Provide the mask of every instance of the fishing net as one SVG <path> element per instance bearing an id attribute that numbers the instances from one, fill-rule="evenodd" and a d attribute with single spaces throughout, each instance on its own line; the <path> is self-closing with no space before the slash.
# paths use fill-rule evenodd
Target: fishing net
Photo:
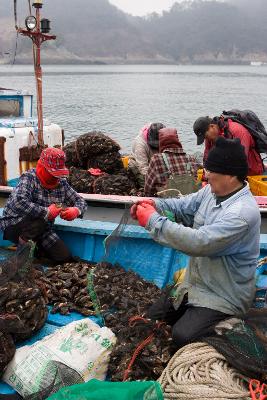
<path id="1" fill-rule="evenodd" d="M 225 357 L 229 364 L 245 375 L 259 380 L 265 382 L 267 381 L 267 309 L 251 309 L 243 320 L 235 319 L 226 320 L 218 324 L 216 328 L 217 335 L 203 339 L 203 340 L 212 346 Z"/>
<path id="2" fill-rule="evenodd" d="M 24 339 L 30 336 L 43 325 L 47 314 L 46 307 L 45 294 L 35 282 L 34 271 L 32 268 L 32 262 L 35 245 L 32 243 L 28 243 L 16 251 L 15 255 L 1 262 L 0 269 L 0 331 L 11 334 L 14 340 L 19 340 Z"/>
<path id="3" fill-rule="evenodd" d="M 101 400 L 105 399 L 114 400 L 163 400 L 163 394 L 159 383 L 151 381 L 143 382 L 102 382 L 94 379 L 89 382 L 81 385 L 77 385 L 67 388 L 62 389 L 56 394 L 50 397 L 49 400 L 74 400 L 79 398 L 81 400 Z"/>
<path id="4" fill-rule="evenodd" d="M 82 170 L 71 166 L 70 170 L 70 174 L 68 178 L 69 183 L 77 192 L 110 195 L 137 195 L 138 191 L 136 188 L 135 182 L 129 176 L 128 172 L 125 170 L 120 171 L 116 174 L 108 174 L 104 172 L 98 176 L 94 176 L 90 174 L 90 171 L 86 170 Z"/>
<path id="5" fill-rule="evenodd" d="M 114 230 L 104 241 L 105 254 L 103 260 L 111 263 L 123 265 L 126 270 L 133 269 L 143 277 L 149 281 L 156 283 L 159 287 L 163 287 L 172 280 L 174 272 L 187 266 L 188 258 L 184 255 L 173 250 L 162 246 L 151 240 L 149 234 L 139 227 L 136 221 L 132 219 L 130 211 L 132 204 L 126 204 L 124 212 L 118 225 Z M 174 215 L 170 212 L 163 211 L 161 214 L 174 221 Z M 163 257 L 165 258 L 164 263 L 161 262 Z"/>
<path id="6" fill-rule="evenodd" d="M 70 167 L 71 166 L 87 169 L 91 167 L 95 168 L 99 168 L 105 171 L 104 167 L 109 170 L 106 172 L 112 172 L 118 169 L 122 169 L 123 167 L 119 152 L 120 148 L 119 144 L 109 137 L 100 132 L 93 131 L 80 136 L 74 141 L 67 144 L 63 149 L 66 155 L 66 165 Z"/>
<path id="7" fill-rule="evenodd" d="M 35 274 L 38 285 L 43 286 L 45 289 L 47 296 L 47 300 L 51 307 L 50 311 L 52 314 L 59 313 L 63 315 L 67 315 L 74 311 L 86 316 L 91 316 L 95 314 L 92 302 L 87 289 L 87 275 L 92 265 L 85 262 L 80 262 L 74 263 L 67 263 L 66 264 L 49 267 L 44 271 L 36 271 Z"/>
<path id="8" fill-rule="evenodd" d="M 135 187 L 134 182 L 130 180 L 126 173 L 122 173 L 117 175 L 105 175 L 101 176 L 94 181 L 93 186 L 93 192 L 97 194 L 114 195 L 131 195 L 135 194 Z"/>
<path id="9" fill-rule="evenodd" d="M 14 255 L 8 258 L 0 263 L 0 374 L 2 374 L 7 364 L 13 357 L 15 350 L 14 342 L 25 339 L 31 336 L 44 325 L 47 315 L 45 294 L 42 290 L 36 283 L 32 266 L 33 253 L 35 247 L 33 243 L 29 243 L 19 248 Z"/>
<path id="10" fill-rule="evenodd" d="M 38 381 L 35 382 L 36 391 L 34 394 L 24 397 L 24 399 L 29 400 L 41 400 L 46 399 L 53 394 L 58 392 L 61 388 L 66 387 L 77 384 L 85 382 L 79 373 L 73 369 L 58 361 L 50 360 L 46 365 L 44 369 L 39 374 Z"/>
<path id="11" fill-rule="evenodd" d="M 121 253 L 127 253 L 128 252 L 126 243 L 124 243 L 123 237 L 128 225 L 130 224 L 132 220 L 131 216 L 130 211 L 132 204 L 128 205 L 125 205 L 125 210 L 117 227 L 113 230 L 111 234 L 106 237 L 104 241 L 104 252 L 103 261 L 112 263 L 110 264 L 115 264 L 120 262 Z"/>
<path id="12" fill-rule="evenodd" d="M 90 173 L 86 170 L 79 169 L 75 167 L 71 167 L 69 171 L 70 173 L 68 179 L 69 184 L 79 193 L 93 193 L 93 183 L 95 179 Z"/>
<path id="13" fill-rule="evenodd" d="M 118 340 L 111 357 L 108 373 L 110 381 L 143 379 L 157 379 L 165 367 L 172 354 L 171 328 L 164 326 L 158 326 L 158 324 L 143 317 L 147 309 L 161 296 L 161 290 L 153 284 L 144 280 L 132 271 L 127 271 L 119 266 L 104 262 L 93 265 L 89 263 L 79 262 L 77 263 L 68 263 L 48 269 L 44 272 L 38 271 L 38 279 L 46 288 L 49 303 L 52 307 L 52 313 L 68 314 L 73 311 L 77 311 L 85 315 L 93 315 L 97 317 L 99 324 L 105 325 L 114 332 Z M 135 348 L 139 348 L 138 354 L 134 356 Z M 133 368 L 127 368 L 130 363 L 134 364 Z M 143 316 L 139 318 L 132 320 L 136 315 Z M 144 342 L 145 346 L 140 348 L 140 344 Z M 124 376 L 127 369 L 127 377 Z"/>
<path id="14" fill-rule="evenodd" d="M 19 149 L 19 161 L 35 161 L 39 160 L 43 147 L 42 147 L 38 145 L 34 145 L 32 146 L 26 146 Z"/>
<path id="15" fill-rule="evenodd" d="M 66 163 L 70 168 L 70 175 L 68 179 L 71 186 L 78 192 L 111 195 L 141 195 L 138 185 L 133 174 L 124 168 L 120 152 L 120 146 L 114 140 L 100 132 L 91 132 L 80 136 L 77 140 L 66 145 L 64 149 L 67 158 Z M 100 173 L 95 176 L 90 174 L 91 169 L 99 170 Z"/>
<path id="16" fill-rule="evenodd" d="M 5 369 L 8 364 L 12 359 L 15 353 L 16 348 L 13 340 L 12 336 L 7 333 L 0 332 L 0 376 L 2 375 Z"/>
<path id="17" fill-rule="evenodd" d="M 119 152 L 107 152 L 109 153 L 104 153 L 95 155 L 93 158 L 88 158 L 87 161 L 87 168 L 98 168 L 105 172 L 112 174 L 114 174 L 118 172 L 123 170 L 123 164 L 121 158 L 121 156 Z"/>

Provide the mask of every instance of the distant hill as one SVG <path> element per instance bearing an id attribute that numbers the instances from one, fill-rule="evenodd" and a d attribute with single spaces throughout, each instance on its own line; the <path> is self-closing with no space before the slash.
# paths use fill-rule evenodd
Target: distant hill
<path id="1" fill-rule="evenodd" d="M 130 16 L 109 3 L 109 0 L 44 0 L 44 6 L 42 10 L 42 16 L 51 20 L 52 33 L 57 35 L 57 41 L 43 44 L 42 60 L 46 62 L 60 62 L 93 63 L 97 62 L 112 63 L 215 63 L 238 63 L 253 60 L 267 61 L 267 0 L 230 0 L 226 2 L 197 0 L 174 4 L 172 8 L 161 15 L 155 13 L 143 18 Z M 8 56 L 3 53 L 9 52 L 11 59 L 15 51 L 16 35 L 14 25 L 13 4 L 12 0 L 0 0 L 0 62 L 8 61 Z M 20 62 L 30 62 L 31 56 L 31 42 L 26 38 L 19 37 L 16 60 Z M 24 19 L 29 13 L 28 0 L 18 0 L 18 8 L 17 13 L 20 26 L 24 26 Z"/>

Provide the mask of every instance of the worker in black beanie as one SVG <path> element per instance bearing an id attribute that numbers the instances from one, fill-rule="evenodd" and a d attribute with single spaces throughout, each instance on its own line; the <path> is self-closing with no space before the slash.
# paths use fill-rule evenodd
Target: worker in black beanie
<path id="1" fill-rule="evenodd" d="M 226 139 L 223 137 L 219 137 L 216 141 L 214 146 L 209 153 L 204 165 L 205 169 L 205 175 L 211 187 L 211 191 L 218 196 L 222 196 L 226 195 L 230 197 L 233 191 L 238 190 L 244 186 L 248 171 L 248 165 L 244 147 L 241 144 L 239 139 Z M 228 191 L 228 187 L 231 188 L 230 193 L 224 193 Z"/>
<path id="2" fill-rule="evenodd" d="M 209 152 L 208 157 L 204 165 L 206 170 L 226 175 L 230 175 L 240 177 L 241 180 L 244 181 L 248 173 L 248 165 L 244 147 L 241 144 L 240 139 L 226 139 L 223 137 L 219 137 L 215 143 L 215 147 Z"/>
<path id="3" fill-rule="evenodd" d="M 172 338 L 178 348 L 211 335 L 215 335 L 215 327 L 220 321 L 233 317 L 242 317 L 252 307 L 255 290 L 255 274 L 259 252 L 260 228 L 261 221 L 259 209 L 246 181 L 248 166 L 244 148 L 240 143 L 239 139 L 226 139 L 220 136 L 215 143 L 214 148 L 210 151 L 205 164 L 206 174 L 209 184 L 197 192 L 180 198 L 160 199 L 142 199 L 131 207 L 131 214 L 149 233 L 152 238 L 159 243 L 189 255 L 190 259 L 183 282 L 175 285 L 170 296 L 163 295 L 148 311 L 149 318 L 157 320 L 163 319 L 172 326 Z M 172 221 L 168 218 L 167 211 L 173 215 Z"/>

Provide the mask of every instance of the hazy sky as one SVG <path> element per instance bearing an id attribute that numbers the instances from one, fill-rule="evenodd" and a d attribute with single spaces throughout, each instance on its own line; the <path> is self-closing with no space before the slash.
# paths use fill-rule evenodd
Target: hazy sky
<path id="1" fill-rule="evenodd" d="M 160 12 L 163 10 L 168 10 L 176 1 L 178 2 L 182 0 L 109 0 L 110 2 L 122 10 L 129 13 L 134 15 L 138 15 L 142 16 L 148 13 L 155 12 L 153 11 Z"/>

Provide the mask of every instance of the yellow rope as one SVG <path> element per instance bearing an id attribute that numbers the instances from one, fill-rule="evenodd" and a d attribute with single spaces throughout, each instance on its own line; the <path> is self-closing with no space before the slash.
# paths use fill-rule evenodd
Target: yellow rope
<path id="1" fill-rule="evenodd" d="M 228 400 L 232 399 L 245 400 L 251 400 L 250 394 L 241 374 L 237 371 L 229 366 L 224 357 L 212 347 L 204 343 L 197 342 L 186 346 L 177 351 L 172 358 L 159 379 L 163 391 L 165 400 L 169 399 L 178 400 L 199 399 Z"/>

